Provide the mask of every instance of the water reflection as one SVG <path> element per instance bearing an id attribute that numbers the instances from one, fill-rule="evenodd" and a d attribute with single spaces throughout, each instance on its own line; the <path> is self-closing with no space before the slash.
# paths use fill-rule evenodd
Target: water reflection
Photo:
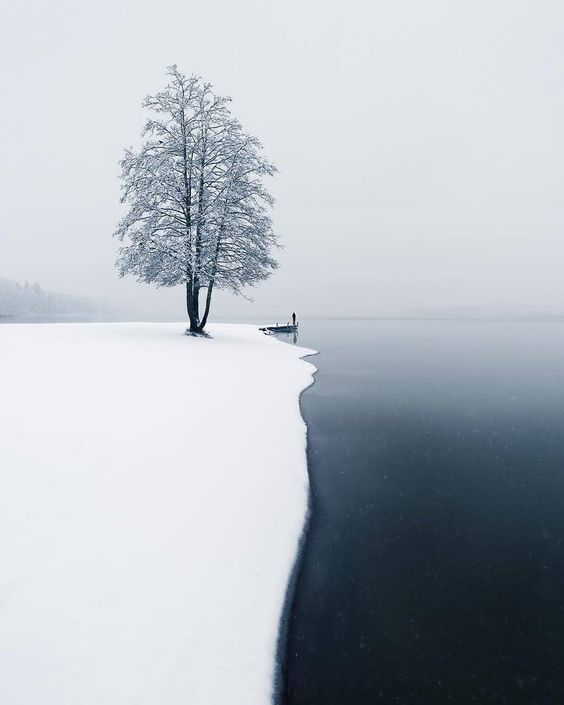
<path id="1" fill-rule="evenodd" d="M 274 336 L 278 339 L 288 343 L 297 344 L 298 340 L 298 329 L 290 332 L 272 331 L 269 333 Z"/>

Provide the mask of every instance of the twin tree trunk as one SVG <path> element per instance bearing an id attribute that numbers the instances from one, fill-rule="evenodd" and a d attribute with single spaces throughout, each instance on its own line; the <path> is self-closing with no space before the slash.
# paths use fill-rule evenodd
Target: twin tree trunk
<path id="1" fill-rule="evenodd" d="M 215 247 L 214 256 L 211 273 L 207 287 L 204 315 L 200 321 L 199 314 L 199 292 L 201 287 L 198 285 L 198 281 L 188 281 L 186 284 L 186 295 L 187 311 L 190 322 L 190 332 L 195 333 L 201 333 L 204 329 L 209 315 L 211 303 L 212 294 L 218 270 L 218 263 L 224 231 L 224 224 L 222 223 Z"/>
<path id="2" fill-rule="evenodd" d="M 205 308 L 203 317 L 200 320 L 199 311 L 199 291 L 201 287 L 197 286 L 194 291 L 191 281 L 186 283 L 186 303 L 187 311 L 190 323 L 190 332 L 195 333 L 202 333 L 206 325 L 210 309 L 212 293 L 214 283 L 212 278 L 207 288 Z"/>

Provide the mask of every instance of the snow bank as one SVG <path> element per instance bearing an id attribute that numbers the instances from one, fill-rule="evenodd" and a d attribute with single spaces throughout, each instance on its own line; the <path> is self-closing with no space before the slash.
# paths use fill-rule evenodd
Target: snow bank
<path id="1" fill-rule="evenodd" d="M 305 429 L 298 407 L 299 392 L 311 382 L 313 365 L 298 359 L 309 352 L 262 335 L 253 326 L 210 325 L 211 340 L 183 336 L 183 324 L 98 324 L 1 325 L 0 334 L 0 702 L 12 705 L 264 705 L 270 700 L 278 620 L 307 505 Z"/>

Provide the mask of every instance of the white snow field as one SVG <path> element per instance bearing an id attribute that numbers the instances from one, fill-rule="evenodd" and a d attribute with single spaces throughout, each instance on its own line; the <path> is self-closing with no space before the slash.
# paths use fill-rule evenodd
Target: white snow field
<path id="1" fill-rule="evenodd" d="M 279 342 L 258 332 L 252 325 L 210 325 L 211 340 L 184 336 L 185 324 L 120 323 L 116 324 L 8 324 L 0 327 L 0 704 L 17 705 L 268 705 L 271 695 L 278 621 L 307 506 L 306 431 L 298 406 L 299 393 L 311 383 L 314 366 L 299 358 L 311 351 Z"/>

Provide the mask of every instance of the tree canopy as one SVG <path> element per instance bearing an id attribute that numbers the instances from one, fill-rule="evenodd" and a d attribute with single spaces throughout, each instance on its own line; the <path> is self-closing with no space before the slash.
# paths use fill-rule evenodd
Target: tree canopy
<path id="1" fill-rule="evenodd" d="M 129 207 L 114 233 L 121 242 L 117 263 L 120 275 L 131 274 L 139 281 L 165 286 L 185 285 L 187 310 L 191 332 L 201 332 L 206 325 L 214 288 L 225 288 L 237 293 L 267 278 L 278 265 L 270 253 L 278 244 L 270 216 L 273 199 L 264 185 L 265 177 L 272 176 L 277 169 L 263 156 L 261 143 L 246 132 L 230 111 L 230 99 L 215 94 L 211 85 L 197 76 L 186 77 L 175 65 L 168 69 L 169 82 L 163 91 L 147 97 L 142 105 L 150 112 L 142 134 L 142 144 L 138 150 L 127 149 L 121 162 L 122 200 Z M 205 304 L 201 312 L 200 291 L 205 290 Z"/>

